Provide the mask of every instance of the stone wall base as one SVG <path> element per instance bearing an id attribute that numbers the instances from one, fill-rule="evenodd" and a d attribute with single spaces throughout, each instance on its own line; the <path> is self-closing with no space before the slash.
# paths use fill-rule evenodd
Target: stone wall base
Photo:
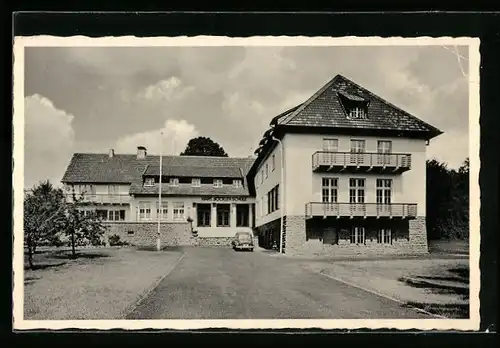
<path id="1" fill-rule="evenodd" d="M 110 236 L 117 235 L 120 237 L 120 241 L 125 242 L 133 246 L 150 247 L 156 247 L 158 232 L 158 227 L 157 223 L 151 222 L 107 222 L 103 224 L 106 228 L 103 240 L 108 241 Z M 186 246 L 191 246 L 196 245 L 196 238 L 192 235 L 190 223 L 162 223 L 160 227 L 160 235 L 161 247 Z"/>
<path id="2" fill-rule="evenodd" d="M 197 237 L 197 246 L 206 247 L 231 247 L 231 242 L 233 238 L 231 237 Z"/>
<path id="3" fill-rule="evenodd" d="M 348 257 L 363 256 L 372 257 L 388 255 L 415 255 L 428 253 L 425 217 L 420 216 L 412 220 L 337 220 L 327 219 L 305 220 L 304 216 L 286 216 L 284 223 L 284 253 L 290 256 L 321 257 Z M 359 245 L 350 242 L 350 227 L 358 225 L 365 226 L 365 243 Z M 392 243 L 385 244 L 377 242 L 378 228 L 390 226 L 392 230 Z"/>

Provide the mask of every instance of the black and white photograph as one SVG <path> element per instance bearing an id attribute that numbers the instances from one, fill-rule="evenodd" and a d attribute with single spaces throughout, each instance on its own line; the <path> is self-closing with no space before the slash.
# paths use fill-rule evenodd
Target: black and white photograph
<path id="1" fill-rule="evenodd" d="M 14 328 L 65 328 L 325 328 L 476 329 L 479 325 L 479 40 L 468 38 L 339 38 L 275 37 L 67 38 L 37 36 L 16 38 L 14 45 Z"/>

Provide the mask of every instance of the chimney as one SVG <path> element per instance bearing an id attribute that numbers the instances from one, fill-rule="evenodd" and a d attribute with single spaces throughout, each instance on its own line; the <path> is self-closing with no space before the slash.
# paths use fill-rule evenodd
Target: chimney
<path id="1" fill-rule="evenodd" d="M 144 146 L 138 146 L 137 149 L 137 159 L 144 159 L 146 158 L 147 150 Z"/>
<path id="2" fill-rule="evenodd" d="M 114 149 L 110 148 L 112 149 L 109 149 L 109 158 L 113 158 L 114 156 Z"/>

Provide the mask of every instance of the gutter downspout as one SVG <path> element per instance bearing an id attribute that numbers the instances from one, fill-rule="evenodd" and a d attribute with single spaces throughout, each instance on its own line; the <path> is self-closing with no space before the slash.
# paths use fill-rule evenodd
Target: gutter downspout
<path id="1" fill-rule="evenodd" d="M 284 208 L 285 201 L 284 196 L 285 192 L 284 179 L 284 149 L 283 144 L 281 140 L 273 136 L 272 135 L 272 139 L 280 144 L 281 150 L 281 184 L 280 182 L 281 189 L 279 193 L 280 195 L 280 213 L 281 217 L 280 230 L 280 243 L 279 252 L 283 254 L 283 234 L 284 212 Z"/>

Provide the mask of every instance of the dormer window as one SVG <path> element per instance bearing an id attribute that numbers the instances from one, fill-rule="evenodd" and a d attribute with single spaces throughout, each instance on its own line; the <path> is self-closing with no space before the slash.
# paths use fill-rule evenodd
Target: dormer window
<path id="1" fill-rule="evenodd" d="M 223 187 L 223 181 L 220 179 L 215 179 L 214 182 L 214 187 L 219 188 Z"/>
<path id="2" fill-rule="evenodd" d="M 155 182 L 154 183 L 154 178 L 152 178 L 148 177 L 150 178 L 145 178 L 144 185 L 145 186 L 154 186 Z"/>
<path id="3" fill-rule="evenodd" d="M 242 181 L 239 179 L 234 179 L 233 181 L 233 185 L 235 188 L 239 188 L 242 187 Z"/>
<path id="4" fill-rule="evenodd" d="M 200 187 L 201 185 L 201 180 L 198 178 L 193 178 L 192 181 L 192 186 L 195 187 Z"/>
<path id="5" fill-rule="evenodd" d="M 170 186 L 178 186 L 179 184 L 179 179 L 177 178 L 170 178 L 170 181 L 169 182 Z"/>
<path id="6" fill-rule="evenodd" d="M 354 119 L 365 119 L 366 117 L 366 113 L 364 108 L 362 107 L 354 107 L 349 110 L 349 118 Z"/>

